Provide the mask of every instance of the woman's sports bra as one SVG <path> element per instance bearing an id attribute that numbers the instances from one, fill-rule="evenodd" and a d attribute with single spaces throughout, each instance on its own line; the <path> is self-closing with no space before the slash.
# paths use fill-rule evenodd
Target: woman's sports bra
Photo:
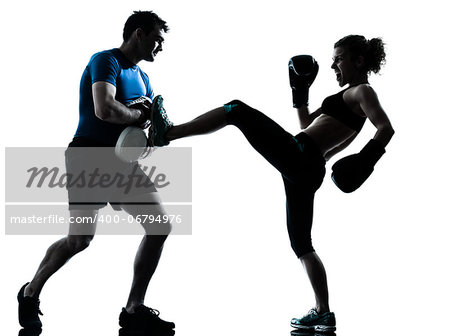
<path id="1" fill-rule="evenodd" d="M 353 112 L 343 100 L 343 93 L 351 87 L 349 87 L 335 94 L 324 99 L 321 109 L 322 109 L 322 113 L 332 117 L 336 119 L 357 132 L 359 132 L 363 126 L 365 122 L 366 118 L 358 115 Z"/>

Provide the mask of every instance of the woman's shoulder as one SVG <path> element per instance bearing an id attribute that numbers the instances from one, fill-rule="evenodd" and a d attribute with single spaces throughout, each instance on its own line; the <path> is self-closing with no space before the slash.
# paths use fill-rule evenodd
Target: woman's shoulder
<path id="1" fill-rule="evenodd" d="M 348 91 L 348 95 L 351 100 L 358 101 L 360 102 L 366 100 L 371 99 L 377 96 L 377 95 L 373 87 L 368 83 L 362 83 L 349 88 Z"/>

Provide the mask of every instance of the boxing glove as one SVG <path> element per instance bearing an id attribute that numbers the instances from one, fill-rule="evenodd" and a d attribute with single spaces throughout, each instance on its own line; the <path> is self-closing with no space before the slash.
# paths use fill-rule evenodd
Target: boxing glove
<path id="1" fill-rule="evenodd" d="M 289 61 L 289 73 L 290 85 L 292 90 L 293 102 L 293 107 L 300 108 L 303 104 L 308 105 L 309 92 L 309 88 L 314 81 L 318 73 L 319 65 L 313 57 L 309 55 L 299 55 L 292 57 Z"/>
<path id="2" fill-rule="evenodd" d="M 353 192 L 361 186 L 373 172 L 375 164 L 385 152 L 385 150 L 382 144 L 376 140 L 371 139 L 360 152 L 343 158 L 337 161 L 332 167 L 332 173 L 331 177 L 333 181 L 340 190 L 346 193 Z"/>

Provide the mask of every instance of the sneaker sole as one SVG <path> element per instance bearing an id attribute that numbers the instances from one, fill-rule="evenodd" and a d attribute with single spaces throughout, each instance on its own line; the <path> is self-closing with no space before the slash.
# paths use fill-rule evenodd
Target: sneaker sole
<path id="1" fill-rule="evenodd" d="M 315 331 L 314 330 L 310 331 L 306 330 L 300 330 L 296 329 L 291 331 L 290 336 L 313 336 L 315 335 Z"/>
<path id="2" fill-rule="evenodd" d="M 24 328 L 19 331 L 18 336 L 37 336 L 41 334 L 42 333 L 42 329 L 40 328 L 34 328 L 36 329 L 28 328 Z"/>
<path id="3" fill-rule="evenodd" d="M 299 330 L 310 331 L 314 331 L 315 329 L 315 327 L 313 326 L 307 326 L 295 324 L 291 323 L 291 327 L 292 327 Z"/>
<path id="4" fill-rule="evenodd" d="M 319 325 L 311 326 L 307 326 L 299 325 L 291 323 L 291 327 L 303 331 L 314 331 L 327 333 L 325 332 L 331 332 L 336 331 L 336 327 L 334 326 Z"/>
<path id="5" fill-rule="evenodd" d="M 175 334 L 175 330 L 171 329 L 163 330 L 158 330 L 160 329 L 141 331 L 143 330 L 131 330 L 126 328 L 122 328 L 120 329 L 119 330 L 119 336 L 146 336 L 150 335 L 159 336 L 174 336 Z"/>
<path id="6" fill-rule="evenodd" d="M 325 333 L 332 332 L 336 331 L 336 327 L 334 326 L 317 325 L 316 324 L 315 328 L 314 328 L 316 332 L 320 332 Z"/>

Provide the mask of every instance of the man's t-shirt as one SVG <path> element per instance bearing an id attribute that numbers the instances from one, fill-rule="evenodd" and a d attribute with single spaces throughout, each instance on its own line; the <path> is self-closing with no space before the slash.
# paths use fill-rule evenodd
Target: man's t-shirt
<path id="1" fill-rule="evenodd" d="M 116 100 L 124 104 L 136 99 L 141 96 L 147 96 L 153 100 L 154 93 L 149 82 L 148 76 L 136 65 L 127 60 L 120 50 L 116 48 L 97 53 L 92 56 L 82 75 L 80 86 L 79 117 L 79 122 L 75 137 L 86 137 L 102 143 L 109 146 L 114 146 L 123 129 L 129 125 L 123 124 L 115 124 L 104 121 L 98 118 L 95 114 L 92 93 L 92 84 L 99 81 L 104 81 L 110 83 L 116 87 Z"/>

